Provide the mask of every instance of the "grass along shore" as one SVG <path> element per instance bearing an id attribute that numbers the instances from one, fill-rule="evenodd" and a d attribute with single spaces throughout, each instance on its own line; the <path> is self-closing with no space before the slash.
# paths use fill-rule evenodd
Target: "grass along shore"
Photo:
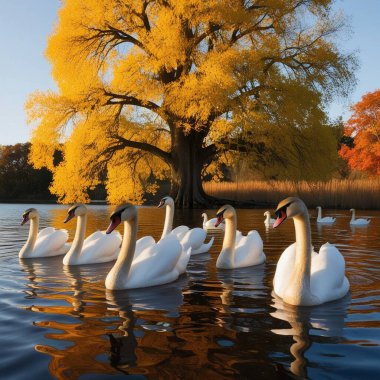
<path id="1" fill-rule="evenodd" d="M 313 182 L 309 181 L 253 181 L 231 182 L 207 182 L 203 184 L 204 190 L 210 195 L 241 202 L 253 200 L 257 202 L 270 204 L 274 207 L 281 200 L 289 196 L 296 196 L 302 199 L 308 207 L 321 206 L 327 208 L 335 208 L 346 209 L 350 208 L 363 209 L 380 209 L 380 179 L 350 180 L 339 180 L 335 179 L 326 182 L 320 181 Z"/>

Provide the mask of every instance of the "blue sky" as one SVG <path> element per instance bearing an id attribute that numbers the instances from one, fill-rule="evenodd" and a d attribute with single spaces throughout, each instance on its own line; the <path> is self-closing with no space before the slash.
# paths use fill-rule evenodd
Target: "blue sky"
<path id="1" fill-rule="evenodd" d="M 44 56 L 47 38 L 52 31 L 57 18 L 57 11 L 60 5 L 60 0 L 0 0 L 0 22 L 2 26 L 0 37 L 0 144 L 4 145 L 28 141 L 30 137 L 31 127 L 26 124 L 26 116 L 24 110 L 24 104 L 28 95 L 36 90 L 54 89 L 55 85 L 50 76 L 50 67 Z M 380 88 L 379 62 L 380 58 L 380 24 L 378 20 L 380 13 L 380 0 L 374 0 L 360 1 L 356 0 L 338 0 L 336 5 L 349 17 L 353 33 L 350 38 L 343 38 L 340 46 L 350 51 L 357 50 L 361 68 L 357 72 L 358 84 L 348 100 L 344 101 L 335 101 L 330 108 L 330 115 L 334 117 L 342 115 L 347 119 L 349 105 L 358 101 L 364 93 L 375 90 Z"/>

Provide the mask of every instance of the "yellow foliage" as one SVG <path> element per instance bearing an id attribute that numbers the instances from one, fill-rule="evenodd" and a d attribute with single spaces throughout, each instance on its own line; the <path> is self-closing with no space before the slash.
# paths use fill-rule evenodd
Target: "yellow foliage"
<path id="1" fill-rule="evenodd" d="M 139 0 L 63 0 L 54 32 L 49 38 L 46 55 L 52 66 L 52 74 L 59 92 L 33 93 L 26 104 L 29 122 L 34 125 L 30 160 L 36 168 L 45 166 L 55 174 L 51 190 L 63 202 L 88 201 L 87 191 L 105 180 L 109 201 L 115 203 L 127 200 L 141 203 L 146 193 L 156 192 L 156 180 L 164 179 L 182 157 L 180 139 L 196 142 L 197 158 L 204 158 L 199 169 L 219 180 L 222 176 L 221 165 L 230 164 L 245 149 L 262 144 L 271 152 L 285 157 L 290 167 L 299 167 L 300 155 L 297 148 L 310 146 L 310 160 L 320 156 L 319 166 L 327 166 L 326 160 L 334 149 L 329 133 L 322 128 L 325 122 L 321 106 L 322 93 L 329 94 L 346 88 L 351 81 L 352 59 L 340 54 L 330 37 L 338 24 L 329 7 L 332 0 L 314 0 L 299 7 L 299 0 L 268 0 L 259 6 L 243 1 L 199 0 L 153 1 Z M 316 133 L 327 140 L 324 159 L 310 144 Z M 209 146 L 218 148 L 211 161 L 202 154 Z M 58 163 L 53 159 L 57 150 L 63 154 L 63 161 Z M 259 156 L 254 148 L 255 159 L 272 160 L 268 155 Z"/>

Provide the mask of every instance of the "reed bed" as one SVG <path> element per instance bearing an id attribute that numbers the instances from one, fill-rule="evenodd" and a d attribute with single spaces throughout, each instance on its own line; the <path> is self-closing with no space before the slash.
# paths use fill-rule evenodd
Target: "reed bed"
<path id="1" fill-rule="evenodd" d="M 289 196 L 296 196 L 304 200 L 308 207 L 314 207 L 319 205 L 328 208 L 337 208 L 380 209 L 380 179 L 340 180 L 334 179 L 326 182 L 320 181 L 313 182 L 305 181 L 253 181 L 231 182 L 207 182 L 203 184 L 206 193 L 217 197 L 234 200 L 239 202 L 254 201 L 260 204 L 266 204 L 274 206 L 281 200 Z"/>

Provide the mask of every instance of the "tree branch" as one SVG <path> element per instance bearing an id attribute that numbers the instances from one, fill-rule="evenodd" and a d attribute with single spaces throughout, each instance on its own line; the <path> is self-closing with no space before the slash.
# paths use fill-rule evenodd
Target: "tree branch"
<path id="1" fill-rule="evenodd" d="M 110 136 L 119 142 L 113 149 L 119 150 L 125 148 L 132 148 L 144 151 L 152 154 L 160 158 L 165 162 L 170 165 L 172 162 L 172 158 L 171 154 L 155 146 L 148 143 L 144 142 L 135 141 L 126 139 L 118 135 L 114 134 Z"/>

